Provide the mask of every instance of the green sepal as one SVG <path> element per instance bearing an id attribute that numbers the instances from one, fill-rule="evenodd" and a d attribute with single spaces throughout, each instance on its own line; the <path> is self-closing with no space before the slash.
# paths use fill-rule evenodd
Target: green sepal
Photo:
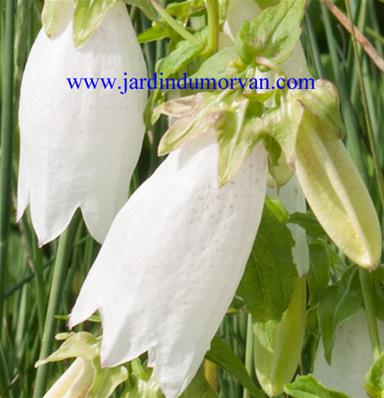
<path id="1" fill-rule="evenodd" d="M 276 142 L 280 145 L 281 149 L 285 156 L 285 160 L 289 167 L 294 168 L 297 135 L 304 115 L 304 109 L 301 103 L 288 93 L 288 95 L 281 98 L 279 107 L 270 111 L 265 112 L 257 126 L 258 129 L 263 131 L 273 137 Z"/>
<path id="2" fill-rule="evenodd" d="M 257 17 L 250 21 L 246 21 L 238 33 L 235 40 L 235 44 L 238 54 L 247 65 L 256 60 L 256 56 L 268 59 L 271 63 L 280 64 L 290 57 L 300 37 L 301 33 L 300 25 L 304 14 L 305 0 L 284 0 L 275 6 L 267 8 L 260 13 Z"/>
<path id="3" fill-rule="evenodd" d="M 54 36 L 57 32 L 59 26 L 59 22 L 60 14 L 64 12 L 64 8 L 68 6 L 68 3 L 72 3 L 73 0 L 60 1 L 54 0 L 44 0 L 44 6 L 42 12 L 42 25 L 48 37 Z"/>
<path id="4" fill-rule="evenodd" d="M 224 185 L 237 173 L 244 161 L 250 154 L 256 145 L 260 140 L 262 136 L 255 127 L 254 119 L 259 122 L 260 118 L 253 119 L 248 116 L 249 111 L 254 112 L 256 107 L 259 107 L 259 112 L 261 115 L 262 109 L 259 104 L 252 104 L 250 100 L 243 96 L 239 96 L 231 102 L 231 107 L 226 107 L 221 111 L 217 113 L 217 117 L 215 127 L 219 149 L 219 162 L 218 167 L 219 183 L 220 187 Z"/>
<path id="5" fill-rule="evenodd" d="M 165 155 L 181 147 L 187 142 L 208 131 L 215 126 L 217 113 L 224 104 L 224 98 L 227 93 L 216 94 L 203 92 L 196 95 L 173 100 L 167 102 L 160 105 L 154 112 L 153 122 L 157 119 L 160 114 L 164 114 L 175 118 L 175 120 L 161 139 L 158 150 L 159 157 Z"/>
<path id="6" fill-rule="evenodd" d="M 94 377 L 87 393 L 87 398 L 106 398 L 110 397 L 119 385 L 125 382 L 128 378 L 128 369 L 124 366 L 120 366 L 109 368 L 102 368 L 100 365 L 100 360 L 97 356 L 92 362 L 92 366 L 94 369 Z"/>
<path id="7" fill-rule="evenodd" d="M 80 0 L 76 0 L 75 7 L 73 30 L 73 38 L 75 47 L 79 47 L 82 45 L 93 35 L 105 16 L 120 0 L 108 0 L 98 1 Z"/>
<path id="8" fill-rule="evenodd" d="M 55 337 L 59 340 L 64 340 L 64 343 L 53 353 L 46 358 L 38 361 L 34 366 L 37 367 L 47 364 L 47 363 L 61 361 L 66 359 L 80 357 L 89 360 L 93 360 L 99 353 L 100 339 L 87 332 L 79 332 L 77 333 L 71 332 L 67 334 L 60 333 Z"/>

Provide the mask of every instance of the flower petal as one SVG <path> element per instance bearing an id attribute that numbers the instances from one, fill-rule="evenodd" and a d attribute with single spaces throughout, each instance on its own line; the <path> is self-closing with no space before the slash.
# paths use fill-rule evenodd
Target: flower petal
<path id="1" fill-rule="evenodd" d="M 99 255 L 84 284 L 70 318 L 70 326 L 74 326 L 88 318 L 97 308 L 101 312 L 104 330 L 101 355 L 104 366 L 112 366 L 133 359 L 148 349 L 150 365 L 155 367 L 154 374 L 167 398 L 175 398 L 186 388 L 198 369 L 213 337 L 234 295 L 242 275 L 256 235 L 262 212 L 266 186 L 266 152 L 262 144 L 258 145 L 237 174 L 225 187 L 219 189 L 217 179 L 217 144 L 212 133 L 199 137 L 169 155 L 153 176 L 138 189 L 115 219 Z"/>
<path id="2" fill-rule="evenodd" d="M 31 50 L 24 74 L 21 88 L 19 118 L 21 143 L 17 218 L 20 219 L 26 207 L 30 204 L 32 220 L 41 245 L 57 237 L 67 226 L 76 208 L 80 207 L 88 228 L 96 240 L 102 241 L 115 215 L 127 199 L 128 184 L 140 153 L 144 130 L 142 116 L 146 99 L 146 91 L 130 91 L 122 96 L 117 89 L 105 90 L 99 85 L 97 89 L 70 89 L 66 78 L 123 76 L 123 71 L 134 77 L 146 76 L 146 66 L 125 6 L 122 1 L 107 14 L 93 37 L 79 49 L 74 48 L 72 36 L 72 21 L 68 24 L 63 32 L 50 40 L 42 29 Z"/>
<path id="3" fill-rule="evenodd" d="M 317 355 L 314 367 L 314 374 L 318 380 L 331 388 L 336 389 L 345 393 L 352 397 L 362 398 L 368 396 L 363 387 L 365 375 L 369 368 L 373 364 L 372 352 L 368 328 L 366 318 L 364 311 L 361 311 L 352 318 L 347 320 L 341 325 L 337 331 L 335 344 L 332 356 L 332 365 L 329 365 L 324 356 L 322 345 Z M 382 321 L 378 321 L 381 340 L 384 340 L 384 325 Z"/>

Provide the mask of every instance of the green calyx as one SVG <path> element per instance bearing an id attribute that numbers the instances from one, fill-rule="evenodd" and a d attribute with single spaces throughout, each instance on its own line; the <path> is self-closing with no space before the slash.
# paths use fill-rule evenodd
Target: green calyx
<path id="1" fill-rule="evenodd" d="M 100 1 L 78 0 L 64 0 L 60 1 L 52 0 L 45 0 L 42 16 L 42 21 L 43 27 L 48 37 L 51 37 L 58 33 L 61 27 L 61 21 L 67 13 L 66 11 L 70 9 L 73 16 L 73 40 L 75 47 L 79 47 L 85 43 L 94 33 L 102 21 L 104 17 L 110 10 L 114 6 L 121 0 L 104 0 Z"/>
<path id="2" fill-rule="evenodd" d="M 86 396 L 90 398 L 106 398 L 110 397 L 119 385 L 125 382 L 128 378 L 128 369 L 124 366 L 119 366 L 111 368 L 102 368 L 100 364 L 99 352 L 100 348 L 100 339 L 87 332 L 74 333 L 57 334 L 56 339 L 64 341 L 57 351 L 53 353 L 48 357 L 37 362 L 36 367 L 52 362 L 62 361 L 68 359 L 76 359 L 67 370 L 56 382 L 51 388 L 48 394 L 55 396 L 60 396 L 64 395 L 75 398 L 81 396 Z"/>

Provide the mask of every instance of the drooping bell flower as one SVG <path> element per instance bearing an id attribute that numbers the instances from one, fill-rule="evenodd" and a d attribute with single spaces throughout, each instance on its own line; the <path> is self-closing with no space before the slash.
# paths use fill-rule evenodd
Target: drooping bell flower
<path id="1" fill-rule="evenodd" d="M 188 385 L 196 373 L 239 284 L 257 232 L 262 212 L 266 187 L 266 152 L 262 144 L 257 147 L 230 183 L 220 189 L 217 177 L 218 148 L 213 134 L 200 136 L 169 156 L 156 171 L 133 195 L 116 217 L 97 259 L 85 281 L 70 318 L 71 327 L 87 319 L 95 311 L 99 309 L 103 324 L 103 337 L 101 351 L 101 361 L 104 366 L 112 366 L 131 360 L 147 350 L 149 354 L 149 366 L 154 367 L 154 376 L 167 398 L 177 397 Z"/>
<path id="2" fill-rule="evenodd" d="M 133 195 L 114 220 L 103 246 L 83 286 L 70 318 L 70 327 L 75 326 L 99 309 L 103 326 L 101 361 L 104 366 L 113 366 L 130 360 L 147 351 L 149 358 L 148 365 L 154 368 L 153 374 L 167 398 L 175 398 L 183 392 L 196 373 L 233 297 L 246 265 L 259 225 L 267 183 L 267 152 L 261 139 L 248 151 L 247 143 L 240 140 L 239 151 L 232 151 L 233 135 L 248 126 L 258 128 L 265 132 L 278 127 L 283 133 L 291 124 L 292 112 L 290 107 L 280 110 L 276 118 L 270 113 L 255 119 L 255 124 L 242 123 L 238 131 L 229 131 L 228 126 L 237 126 L 238 117 L 249 104 L 248 98 L 236 92 L 232 104 L 219 115 L 228 118 L 220 120 L 220 127 L 210 125 L 219 111 L 204 119 L 215 103 L 222 107 L 222 93 L 201 93 L 191 97 L 178 99 L 163 108 L 164 114 L 174 118 L 174 122 L 164 137 L 160 149 L 165 154 L 175 143 L 179 145 L 169 150 L 170 154 L 153 175 Z M 293 102 L 298 108 L 299 121 L 303 120 L 304 104 Z M 292 55 L 289 62 L 296 65 L 302 53 Z M 350 215 L 342 213 L 338 219 L 343 225 Z M 327 193 L 337 196 L 339 192 L 332 192 L 326 184 Z M 305 186 L 316 184 L 316 177 Z M 295 153 L 295 143 L 288 147 Z M 234 160 L 229 169 L 223 159 L 229 163 Z M 367 189 L 359 183 L 358 190 Z M 359 222 L 370 223 L 362 217 Z M 372 262 L 372 266 L 377 264 L 376 257 Z"/>
<path id="3" fill-rule="evenodd" d="M 75 47 L 73 40 L 73 2 L 64 2 L 57 19 L 57 32 L 49 38 L 42 28 L 31 50 L 21 84 L 19 117 L 20 133 L 20 160 L 18 190 L 17 219 L 21 218 L 26 207 L 30 205 L 31 217 L 40 245 L 47 243 L 62 233 L 69 223 L 76 209 L 80 208 L 89 231 L 96 240 L 102 242 L 115 215 L 127 199 L 130 178 L 139 156 L 145 129 L 142 116 L 147 96 L 146 91 L 130 91 L 123 95 L 119 93 L 117 81 L 114 89 L 105 89 L 99 80 L 97 88 L 86 89 L 84 80 L 80 89 L 71 88 L 68 79 L 78 78 L 123 77 L 125 71 L 129 76 L 146 77 L 146 66 L 127 11 L 123 2 L 119 2 L 108 11 L 92 36 L 81 47 Z"/>

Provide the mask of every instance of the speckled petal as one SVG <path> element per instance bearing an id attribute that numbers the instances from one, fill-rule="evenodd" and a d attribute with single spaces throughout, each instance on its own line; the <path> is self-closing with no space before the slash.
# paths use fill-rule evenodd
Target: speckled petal
<path id="1" fill-rule="evenodd" d="M 234 178 L 223 188 L 218 188 L 217 167 L 217 145 L 213 134 L 201 136 L 180 149 L 170 154 L 151 178 L 136 191 L 115 219 L 101 251 L 84 284 L 70 318 L 70 326 L 74 326 L 88 318 L 95 310 L 100 309 L 104 328 L 101 355 L 104 366 L 113 366 L 131 359 L 148 350 L 150 366 L 155 367 L 154 374 L 167 398 L 175 398 L 186 388 L 198 369 L 214 335 L 233 297 L 242 275 L 256 235 L 262 212 L 266 187 L 266 152 L 262 144 L 258 145 Z"/>
<path id="2" fill-rule="evenodd" d="M 64 13 L 61 17 L 67 20 L 65 29 L 53 38 L 48 38 L 43 30 L 39 34 L 32 48 L 23 77 L 21 88 L 19 118 L 21 147 L 19 173 L 17 218 L 20 219 L 26 207 L 30 204 L 32 220 L 41 245 L 57 237 L 67 226 L 76 208 L 81 208 L 87 227 L 95 239 L 102 242 L 115 215 L 126 201 L 130 178 L 140 153 L 144 131 L 143 114 L 146 98 L 146 91 L 133 91 L 121 96 L 118 90 L 103 90 L 100 85 L 96 90 L 70 90 L 66 77 L 120 77 L 126 71 L 130 76 L 141 77 L 146 76 L 146 66 L 125 6 L 121 1 L 108 13 L 92 38 L 78 50 L 73 46 L 71 13 Z"/>

